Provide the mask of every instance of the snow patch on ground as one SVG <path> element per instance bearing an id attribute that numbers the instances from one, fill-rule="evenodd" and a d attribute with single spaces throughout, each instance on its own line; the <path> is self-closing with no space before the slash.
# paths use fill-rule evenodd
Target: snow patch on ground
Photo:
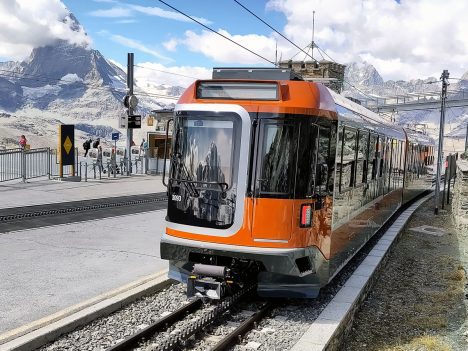
<path id="1" fill-rule="evenodd" d="M 25 97 L 33 99 L 37 99 L 47 95 L 58 95 L 62 88 L 60 86 L 56 85 L 55 86 L 47 84 L 47 85 L 40 87 L 30 87 L 22 86 L 23 94 Z"/>
<path id="2" fill-rule="evenodd" d="M 77 74 L 71 74 L 69 73 L 61 78 L 61 82 L 64 84 L 69 84 L 77 82 L 83 82 L 83 78 L 82 80 Z"/>

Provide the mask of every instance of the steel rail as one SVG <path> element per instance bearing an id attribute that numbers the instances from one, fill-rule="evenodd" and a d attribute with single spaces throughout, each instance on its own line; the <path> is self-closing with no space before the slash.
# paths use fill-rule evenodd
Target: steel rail
<path id="1" fill-rule="evenodd" d="M 184 318 L 186 314 L 191 313 L 199 309 L 203 304 L 202 299 L 198 298 L 186 305 L 181 307 L 167 316 L 163 317 L 151 325 L 141 330 L 134 334 L 117 344 L 107 349 L 106 351 L 119 351 L 130 350 L 137 347 L 141 341 L 148 338 L 152 336 L 156 333 L 160 331 L 168 329 L 170 325 L 171 325 Z"/>
<path id="2" fill-rule="evenodd" d="M 39 208 L 43 206 L 50 207 L 52 204 L 32 206 L 31 211 L 22 212 L 0 215 L 0 223 L 28 218 L 35 218 L 43 216 L 89 211 L 100 209 L 135 205 L 147 203 L 162 202 L 167 201 L 167 196 L 156 196 L 149 198 L 147 196 L 143 196 L 146 198 L 128 199 L 116 200 L 112 201 L 112 198 L 104 198 L 101 203 L 87 204 L 70 204 L 62 208 L 56 208 L 41 210 L 34 210 L 34 207 Z M 64 203 L 57 203 L 57 207 L 63 206 Z M 95 200 L 83 200 L 84 203 L 87 201 L 97 201 Z"/>
<path id="3" fill-rule="evenodd" d="M 231 347 L 240 342 L 242 336 L 252 329 L 258 321 L 262 319 L 266 314 L 270 312 L 274 305 L 270 302 L 267 302 L 260 310 L 256 312 L 251 316 L 243 322 L 234 330 L 216 344 L 210 351 L 222 351 L 227 349 Z"/>
<path id="4" fill-rule="evenodd" d="M 154 350 L 161 351 L 170 351 L 178 348 L 182 345 L 184 345 L 189 338 L 202 330 L 212 323 L 236 303 L 256 288 L 256 284 L 254 284 L 246 287 L 240 291 L 222 301 L 213 309 L 192 322 L 183 330 L 177 333 L 172 334 L 164 340 L 158 343 Z"/>

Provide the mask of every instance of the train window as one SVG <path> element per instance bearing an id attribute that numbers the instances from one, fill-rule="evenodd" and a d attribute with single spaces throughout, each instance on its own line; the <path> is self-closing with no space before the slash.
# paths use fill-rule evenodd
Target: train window
<path id="1" fill-rule="evenodd" d="M 342 147 L 341 154 L 341 161 L 340 165 L 341 169 L 340 176 L 340 191 L 345 188 L 354 186 L 355 166 L 356 161 L 357 133 L 355 130 L 345 126 L 343 137 Z"/>
<path id="2" fill-rule="evenodd" d="M 368 153 L 369 133 L 365 131 L 359 131 L 358 136 L 357 158 L 356 169 L 356 185 L 359 185 L 363 183 L 367 182 L 367 167 Z"/>
<path id="3" fill-rule="evenodd" d="M 327 192 L 328 186 L 328 175 L 330 171 L 329 167 L 330 149 L 331 136 L 330 133 L 330 128 L 325 128 L 321 127 L 319 130 L 318 148 L 317 153 L 316 176 L 316 193 L 323 195 Z"/>
<path id="4" fill-rule="evenodd" d="M 278 84 L 274 83 L 256 82 L 229 82 L 210 81 L 206 82 L 199 82 L 197 86 L 197 98 L 204 99 L 225 99 L 232 100 L 230 99 L 241 100 L 278 100 Z"/>
<path id="5" fill-rule="evenodd" d="M 262 124 L 261 135 L 261 144 L 259 169 L 257 181 L 259 194 L 276 196 L 281 195 L 289 196 L 291 192 L 291 186 L 293 178 L 294 162 L 296 154 L 297 144 L 298 139 L 295 132 L 296 128 L 293 124 L 271 123 Z"/>
<path id="6" fill-rule="evenodd" d="M 405 144 L 403 141 L 399 141 L 398 144 L 397 154 L 396 156 L 398 161 L 399 166 L 397 167 L 398 173 L 397 173 L 395 186 L 398 188 L 403 186 L 403 178 L 404 172 L 405 166 L 404 168 L 405 156 Z"/>
<path id="7" fill-rule="evenodd" d="M 369 159 L 368 164 L 367 179 L 369 180 L 373 179 L 372 180 L 376 179 L 378 163 L 379 156 L 378 151 L 378 143 L 379 139 L 377 135 L 373 134 L 370 135 L 369 144 Z"/>
<path id="8" fill-rule="evenodd" d="M 330 194 L 333 194 L 334 189 L 335 169 L 335 159 L 337 147 L 336 130 L 336 125 L 333 125 L 330 129 L 330 144 L 328 164 L 328 172 L 327 189 Z"/>
<path id="9" fill-rule="evenodd" d="M 314 194 L 317 148 L 317 142 L 318 126 L 305 122 L 300 125 L 300 133 L 298 150 L 297 163 L 295 198 L 303 198 L 310 197 Z"/>
<path id="10" fill-rule="evenodd" d="M 391 145 L 391 160 L 390 165 L 389 186 L 389 190 L 394 190 L 397 186 L 396 187 L 396 182 L 398 181 L 399 155 L 399 144 L 398 140 L 393 139 Z"/>
<path id="11" fill-rule="evenodd" d="M 336 174 L 337 188 L 340 193 L 342 190 L 342 165 L 341 161 L 342 157 L 343 143 L 344 128 L 339 126 L 338 131 L 337 143 L 336 158 Z"/>

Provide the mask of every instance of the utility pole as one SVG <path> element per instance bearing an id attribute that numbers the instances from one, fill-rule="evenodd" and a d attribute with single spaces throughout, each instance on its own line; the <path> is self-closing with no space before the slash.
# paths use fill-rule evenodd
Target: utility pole
<path id="1" fill-rule="evenodd" d="M 466 158 L 468 151 L 468 122 L 467 125 L 466 133 L 465 144 L 465 150 L 464 148 L 465 158 Z"/>
<path id="2" fill-rule="evenodd" d="M 436 181 L 435 198 L 435 207 L 434 212 L 437 216 L 439 212 L 439 208 L 440 182 L 442 162 L 443 144 L 444 133 L 445 117 L 446 101 L 448 82 L 449 74 L 448 70 L 443 70 L 441 77 L 442 83 L 441 108 L 440 128 L 439 133 L 439 142 L 438 147 L 437 166 Z"/>
<path id="3" fill-rule="evenodd" d="M 128 91 L 127 96 L 132 97 L 133 96 L 134 76 L 133 74 L 134 70 L 134 53 L 128 53 L 127 66 L 127 85 Z M 133 138 L 133 129 L 127 127 L 126 151 L 127 149 L 127 176 L 130 176 L 132 172 L 131 167 L 132 166 L 131 159 L 132 154 L 131 153 L 131 149 Z M 134 107 L 129 102 L 127 111 L 129 116 L 134 115 Z"/>

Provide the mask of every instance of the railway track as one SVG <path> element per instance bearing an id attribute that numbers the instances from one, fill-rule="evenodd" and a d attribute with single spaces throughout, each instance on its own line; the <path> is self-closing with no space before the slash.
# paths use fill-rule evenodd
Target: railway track
<path id="1" fill-rule="evenodd" d="M 104 198 L 88 200 L 66 202 L 23 207 L 17 208 L 0 209 L 0 233 L 18 230 L 37 228 L 43 226 L 70 223 L 110 217 L 118 215 L 137 213 L 145 211 L 166 209 L 167 203 L 167 197 L 165 192 L 136 195 Z"/>
<path id="2" fill-rule="evenodd" d="M 228 312 L 239 303 L 252 295 L 255 289 L 256 285 L 250 285 L 233 295 L 213 304 L 204 304 L 201 298 L 196 298 L 173 312 L 161 318 L 151 325 L 139 331 L 106 350 L 108 351 L 126 351 L 148 347 L 152 350 L 159 351 L 168 351 L 176 349 L 184 349 L 189 339 L 220 319 L 227 312 Z M 212 350 L 225 350 L 226 345 L 233 345 L 239 341 L 239 337 L 249 331 L 254 325 L 254 323 L 264 316 L 271 308 L 271 304 L 267 303 L 257 312 L 251 316 L 237 328 L 220 341 Z M 166 333 L 156 334 L 162 331 L 166 331 Z M 173 329 L 168 333 L 167 331 Z"/>

